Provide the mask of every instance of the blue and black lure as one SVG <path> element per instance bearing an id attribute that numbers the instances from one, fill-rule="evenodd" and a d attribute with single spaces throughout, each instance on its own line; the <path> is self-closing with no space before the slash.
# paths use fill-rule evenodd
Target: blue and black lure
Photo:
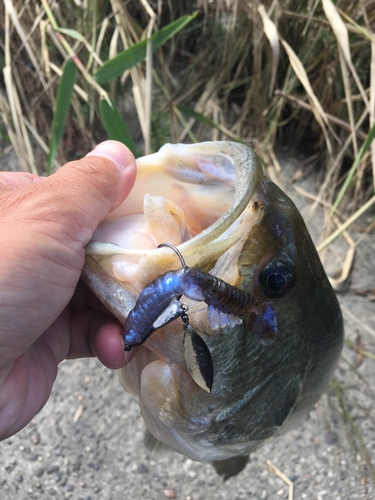
<path id="1" fill-rule="evenodd" d="M 171 271 L 160 276 L 141 292 L 135 306 L 129 314 L 126 321 L 123 337 L 125 351 L 130 351 L 132 347 L 140 346 L 154 331 L 181 317 L 185 334 L 184 339 L 184 353 L 188 369 L 194 379 L 201 387 L 210 392 L 213 380 L 213 369 L 211 356 L 207 346 L 201 337 L 190 325 L 187 313 L 188 309 L 187 305 L 180 302 L 181 295 L 196 301 L 203 301 L 208 305 L 207 312 L 208 321 L 213 329 L 223 328 L 227 326 L 233 327 L 243 322 L 242 318 L 248 314 L 247 327 L 259 329 L 259 334 L 254 334 L 261 344 L 270 344 L 275 340 L 277 331 L 275 314 L 272 306 L 267 302 L 259 302 L 251 295 L 202 270 L 187 266 L 180 252 L 172 244 L 164 243 L 158 247 L 170 247 L 179 257 L 183 268 L 176 271 Z M 263 331 L 267 332 L 267 341 L 263 334 Z"/>

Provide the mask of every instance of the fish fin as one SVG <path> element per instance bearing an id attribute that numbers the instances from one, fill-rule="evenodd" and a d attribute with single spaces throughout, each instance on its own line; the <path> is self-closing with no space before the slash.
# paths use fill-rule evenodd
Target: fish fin
<path id="1" fill-rule="evenodd" d="M 147 451 L 153 454 L 155 453 L 159 454 L 168 452 L 168 453 L 172 451 L 175 452 L 171 447 L 158 440 L 149 430 L 147 427 L 144 434 L 143 442 L 144 440 L 144 445 Z"/>
<path id="2" fill-rule="evenodd" d="M 223 481 L 227 480 L 231 477 L 238 475 L 241 471 L 245 469 L 249 459 L 249 455 L 245 456 L 235 456 L 225 460 L 213 461 L 212 464 L 214 468 L 218 475 L 222 477 Z"/>

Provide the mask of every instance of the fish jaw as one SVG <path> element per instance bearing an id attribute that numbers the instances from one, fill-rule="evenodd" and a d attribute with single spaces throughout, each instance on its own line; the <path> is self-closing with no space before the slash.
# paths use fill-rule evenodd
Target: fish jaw
<path id="1" fill-rule="evenodd" d="M 169 148 L 139 161 L 140 179 L 147 178 L 154 165 L 157 171 L 180 162 L 184 171 L 171 173 L 178 182 L 191 175 L 188 165 L 206 165 L 219 155 L 218 166 L 201 182 L 227 180 L 218 190 L 232 189 L 232 199 L 227 210 L 210 226 L 178 246 L 188 265 L 203 269 L 232 285 L 252 294 L 259 303 L 269 305 L 275 313 L 277 320 L 277 338 L 271 345 L 261 345 L 256 339 L 256 321 L 244 318 L 243 324 L 215 331 L 208 325 L 206 304 L 180 299 L 189 306 L 190 324 L 206 344 L 211 354 L 214 368 L 214 381 L 209 395 L 195 383 L 185 366 L 183 346 L 184 330 L 180 319 L 156 331 L 133 355 L 119 375 L 124 388 L 138 396 L 142 414 L 150 431 L 160 440 L 193 459 L 203 461 L 221 460 L 249 452 L 270 437 L 292 426 L 311 409 L 328 382 L 341 351 L 343 338 L 342 317 L 336 300 L 299 212 L 289 198 L 264 176 L 259 164 L 245 146 L 228 143 L 207 143 L 202 145 L 181 146 Z M 107 279 L 112 279 L 116 297 L 121 297 L 124 289 L 129 293 L 123 305 L 118 299 L 110 309 L 123 323 L 141 290 L 157 277 L 170 270 L 178 269 L 180 264 L 174 253 L 167 249 L 123 251 L 119 246 L 94 242 L 86 251 L 103 271 Z M 264 269 L 276 262 L 286 262 L 296 275 L 296 280 L 287 296 L 270 297 L 266 288 L 267 279 L 262 279 Z M 113 274 L 112 261 L 123 257 L 137 269 L 137 284 L 118 281 Z M 228 167 L 236 172 L 235 190 L 229 174 L 220 173 L 229 157 Z M 112 300 L 104 293 L 109 286 L 105 283 L 103 293 L 98 294 L 104 303 Z M 129 211 L 129 205 L 119 211 Z M 169 201 L 178 204 L 178 198 Z"/>

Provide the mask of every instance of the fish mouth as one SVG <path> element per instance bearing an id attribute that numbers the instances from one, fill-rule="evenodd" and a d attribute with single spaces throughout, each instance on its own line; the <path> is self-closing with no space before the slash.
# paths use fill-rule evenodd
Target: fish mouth
<path id="1" fill-rule="evenodd" d="M 109 276 L 117 280 L 133 293 L 138 294 L 152 281 L 169 270 L 179 269 L 180 263 L 175 254 L 168 248 L 156 248 L 161 243 L 171 243 L 179 249 L 188 266 L 208 270 L 212 268 L 219 257 L 239 239 L 238 222 L 263 176 L 263 170 L 258 158 L 251 149 L 241 144 L 230 142 L 208 142 L 189 145 L 165 145 L 157 153 L 137 159 L 137 178 L 133 189 L 127 199 L 99 225 L 86 249 L 86 255 L 94 258 Z M 126 311 L 120 314 L 122 320 L 127 315 Z"/>

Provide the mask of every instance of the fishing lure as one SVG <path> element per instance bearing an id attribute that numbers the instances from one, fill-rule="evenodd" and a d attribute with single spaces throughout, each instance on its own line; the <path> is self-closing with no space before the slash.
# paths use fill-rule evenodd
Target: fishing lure
<path id="1" fill-rule="evenodd" d="M 183 294 L 188 298 L 197 301 L 203 301 L 208 305 L 207 315 L 211 328 L 215 330 L 227 326 L 233 327 L 242 323 L 242 317 L 248 314 L 256 312 L 263 317 L 263 325 L 276 334 L 276 326 L 273 308 L 266 302 L 256 301 L 253 296 L 238 288 L 233 286 L 205 271 L 186 266 L 185 262 L 179 250 L 172 245 L 164 242 L 157 247 L 169 247 L 177 254 L 183 267 L 176 271 L 170 271 L 160 276 L 142 291 L 134 307 L 127 317 L 123 336 L 124 350 L 128 351 L 133 347 L 141 345 L 154 331 L 162 327 L 186 313 L 179 300 Z M 262 343 L 272 343 L 265 340 L 257 339 Z M 250 324 L 251 320 L 246 323 Z"/>
<path id="2" fill-rule="evenodd" d="M 197 301 L 204 301 L 208 306 L 207 313 L 208 321 L 213 329 L 218 329 L 227 326 L 234 326 L 242 323 L 241 317 L 248 313 L 255 302 L 253 296 L 231 285 L 207 272 L 186 265 L 181 253 L 172 245 L 165 243 L 158 247 L 168 247 L 175 251 L 181 260 L 182 268 L 176 271 L 171 271 L 160 276 L 142 291 L 135 306 L 129 314 L 125 324 L 123 339 L 125 345 L 124 350 L 128 351 L 133 347 L 141 345 L 155 330 L 182 316 L 186 311 L 179 300 L 183 294 L 188 298 Z"/>

